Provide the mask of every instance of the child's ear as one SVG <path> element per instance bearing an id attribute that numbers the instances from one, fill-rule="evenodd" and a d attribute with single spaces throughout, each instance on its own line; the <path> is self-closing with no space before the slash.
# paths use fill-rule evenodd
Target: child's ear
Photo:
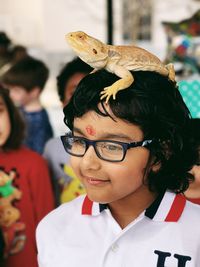
<path id="1" fill-rule="evenodd" d="M 153 163 L 151 169 L 153 172 L 156 172 L 160 170 L 161 166 L 161 162 L 156 162 L 158 163 Z"/>
<path id="2" fill-rule="evenodd" d="M 162 148 L 162 153 L 165 159 L 168 160 L 170 157 L 172 153 L 171 152 L 170 145 L 171 147 L 170 142 L 169 140 L 165 141 L 160 142 L 161 150 Z M 152 161 L 151 166 L 151 170 L 154 172 L 156 172 L 160 170 L 161 166 L 161 162 L 158 158 L 157 161 L 155 157 Z"/>

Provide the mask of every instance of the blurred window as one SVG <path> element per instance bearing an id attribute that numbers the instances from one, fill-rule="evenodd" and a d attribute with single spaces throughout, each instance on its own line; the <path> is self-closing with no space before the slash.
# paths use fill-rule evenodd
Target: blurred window
<path id="1" fill-rule="evenodd" d="M 151 40 L 152 20 L 152 9 L 151 0 L 123 0 L 123 9 L 122 7 L 123 13 L 123 38 L 125 41 L 129 41 L 133 42 L 138 41 L 149 41 Z"/>

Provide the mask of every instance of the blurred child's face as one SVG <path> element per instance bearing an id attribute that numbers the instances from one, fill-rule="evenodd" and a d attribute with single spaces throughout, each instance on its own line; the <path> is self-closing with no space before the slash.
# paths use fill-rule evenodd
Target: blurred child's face
<path id="1" fill-rule="evenodd" d="M 11 130 L 10 118 L 8 112 L 6 105 L 2 97 L 0 95 L 0 147 L 2 147 L 6 142 L 10 134 Z"/>
<path id="2" fill-rule="evenodd" d="M 183 193 L 187 196 L 186 197 L 193 199 L 199 199 L 200 197 L 200 166 L 198 165 L 194 165 L 190 171 L 189 171 L 194 177 L 194 181 L 190 183 L 189 188 Z"/>
<path id="3" fill-rule="evenodd" d="M 80 81 L 86 74 L 82 73 L 77 73 L 73 75 L 72 75 L 70 79 L 68 81 L 65 87 L 65 97 L 63 105 L 64 107 L 69 102 L 77 86 Z"/>
<path id="4" fill-rule="evenodd" d="M 21 106 L 25 106 L 29 102 L 31 98 L 30 97 L 30 92 L 27 92 L 23 87 L 17 86 L 6 85 L 6 88 L 8 88 L 10 92 L 10 96 L 15 105 L 19 107 Z"/>
<path id="5" fill-rule="evenodd" d="M 110 162 L 100 159 L 96 154 L 93 147 L 90 146 L 83 157 L 79 157 L 71 156 L 71 164 L 76 174 L 84 185 L 86 189 L 89 198 L 94 201 L 102 203 L 109 203 L 128 198 L 134 195 L 140 193 L 144 195 L 145 189 L 147 192 L 147 187 L 144 183 L 145 177 L 147 174 L 147 164 L 149 160 L 150 152 L 145 147 L 138 147 L 127 150 L 126 156 L 124 160 L 120 162 Z M 125 142 L 143 141 L 143 133 L 138 126 L 126 122 L 116 117 L 114 122 L 110 117 L 104 117 L 99 115 L 93 111 L 90 111 L 79 118 L 75 118 L 74 123 L 74 135 L 84 137 L 90 140 L 111 140 Z"/>

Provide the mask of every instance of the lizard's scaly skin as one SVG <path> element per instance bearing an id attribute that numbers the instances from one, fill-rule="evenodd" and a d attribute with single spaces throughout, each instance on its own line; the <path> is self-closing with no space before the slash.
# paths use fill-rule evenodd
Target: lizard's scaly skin
<path id="1" fill-rule="evenodd" d="M 165 76 L 167 76 L 170 80 L 175 81 L 175 73 L 174 69 L 173 64 L 164 65 L 160 60 L 160 59 L 151 53 L 144 49 L 136 46 L 121 46 L 109 45 L 105 44 L 99 40 L 80 31 L 75 32 L 71 32 L 66 35 L 66 39 L 69 44 L 78 56 L 86 63 L 93 67 L 95 71 L 103 68 L 121 78 L 110 86 L 105 88 L 101 93 L 101 99 L 107 98 L 105 99 L 106 103 L 112 95 L 114 100 L 118 91 L 123 90 L 127 88 L 133 83 L 134 79 L 133 74 L 129 71 L 153 71 Z"/>

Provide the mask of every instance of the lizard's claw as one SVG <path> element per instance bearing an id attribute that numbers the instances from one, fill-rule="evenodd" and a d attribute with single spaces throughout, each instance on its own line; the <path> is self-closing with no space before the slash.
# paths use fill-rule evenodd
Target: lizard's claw
<path id="1" fill-rule="evenodd" d="M 111 86 L 108 87 L 105 87 L 103 91 L 100 92 L 101 97 L 100 98 L 101 100 L 105 98 L 106 98 L 105 102 L 108 103 L 109 100 L 112 95 L 114 100 L 116 99 L 116 96 L 117 90 L 116 90 Z"/>

